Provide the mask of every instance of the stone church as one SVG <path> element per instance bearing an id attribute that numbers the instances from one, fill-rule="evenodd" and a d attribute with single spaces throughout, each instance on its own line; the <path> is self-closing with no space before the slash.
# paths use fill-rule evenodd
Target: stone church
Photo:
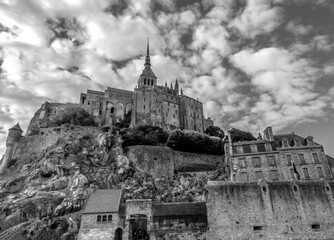
<path id="1" fill-rule="evenodd" d="M 149 41 L 147 44 L 147 53 L 143 71 L 139 77 L 134 91 L 131 91 L 109 87 L 103 92 L 91 90 L 87 90 L 87 93 L 81 93 L 80 99 L 80 103 L 95 117 L 97 122 L 101 125 L 112 125 L 122 121 L 127 117 L 131 119 L 131 126 L 138 125 L 148 125 L 161 127 L 165 130 L 171 130 L 179 128 L 183 129 L 194 130 L 203 133 L 205 129 L 205 124 L 206 120 L 203 115 L 203 104 L 197 99 L 184 95 L 176 78 L 174 86 L 171 84 L 168 88 L 167 83 L 163 86 L 158 85 L 158 80 L 151 67 L 149 48 Z"/>

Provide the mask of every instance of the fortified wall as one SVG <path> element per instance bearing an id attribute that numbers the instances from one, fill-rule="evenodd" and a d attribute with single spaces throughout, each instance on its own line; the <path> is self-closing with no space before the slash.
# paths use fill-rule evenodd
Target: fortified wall
<path id="1" fill-rule="evenodd" d="M 209 182 L 207 186 L 209 193 L 207 205 L 209 229 L 207 233 L 207 239 L 213 240 L 226 239 L 325 239 L 333 239 L 334 233 L 334 181 L 329 182 L 322 180 L 318 181 L 310 180 L 310 181 L 254 182 Z"/>
<path id="2" fill-rule="evenodd" d="M 217 169 L 218 164 L 222 163 L 223 157 L 218 155 L 202 154 L 186 152 L 176 151 L 168 147 L 160 146 L 147 146 L 140 145 L 128 147 L 126 152 L 129 159 L 136 164 L 137 168 L 139 168 L 155 177 L 159 177 L 166 176 L 166 174 L 173 175 L 174 171 L 181 172 L 193 172 L 208 171 L 212 171 Z"/>

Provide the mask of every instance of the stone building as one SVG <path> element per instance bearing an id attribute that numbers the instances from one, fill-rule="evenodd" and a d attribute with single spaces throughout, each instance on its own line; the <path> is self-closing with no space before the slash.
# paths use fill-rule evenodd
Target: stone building
<path id="1" fill-rule="evenodd" d="M 128 240 L 134 240 L 191 239 L 195 239 L 204 240 L 207 229 L 207 212 L 205 203 L 162 203 L 154 202 L 150 199 L 138 199 L 122 201 L 121 194 L 121 190 L 95 190 L 89 198 L 81 217 L 81 225 L 79 233 L 78 240 L 92 239 L 97 240 L 108 239 L 119 240 L 123 239 Z"/>
<path id="2" fill-rule="evenodd" d="M 41 106 L 35 113 L 32 119 L 31 119 L 27 129 L 27 136 L 31 135 L 38 134 L 40 128 L 44 128 L 49 127 L 49 124 L 55 117 L 68 108 L 75 106 L 77 106 L 77 104 L 67 103 L 51 103 L 47 101 L 41 105 Z"/>
<path id="3" fill-rule="evenodd" d="M 177 128 L 193 130 L 203 133 L 204 127 L 203 104 L 199 100 L 183 95 L 183 92 L 176 79 L 174 87 L 171 83 L 169 88 L 165 82 L 165 86 L 158 85 L 158 80 L 151 67 L 149 51 L 149 44 L 147 44 L 147 53 L 143 71 L 139 77 L 134 91 L 130 91 L 108 87 L 104 92 L 89 90 L 85 93 L 81 93 L 80 100 L 80 104 L 84 106 L 90 113 L 94 115 L 97 121 L 102 125 L 111 125 L 120 122 L 126 118 L 131 118 L 131 125 L 146 125 L 159 126 L 166 130 L 172 130 Z"/>
<path id="4" fill-rule="evenodd" d="M 265 136 L 253 141 L 233 142 L 229 147 L 230 151 L 227 151 L 226 157 L 226 161 L 230 162 L 233 167 L 232 174 L 232 179 L 239 181 L 259 180 L 263 178 L 268 181 L 288 180 L 297 179 L 309 180 L 314 179 L 333 179 L 332 171 L 322 145 L 314 142 L 311 136 L 304 138 L 299 136 L 294 133 L 278 135 L 274 135 L 271 127 L 267 127 L 263 134 Z"/>
<path id="5" fill-rule="evenodd" d="M 124 223 L 120 215 L 121 194 L 121 190 L 95 190 L 88 199 L 81 217 L 81 225 L 78 237 L 78 240 L 89 240 L 93 239 L 96 240 L 113 239 L 118 240 L 122 239 Z"/>

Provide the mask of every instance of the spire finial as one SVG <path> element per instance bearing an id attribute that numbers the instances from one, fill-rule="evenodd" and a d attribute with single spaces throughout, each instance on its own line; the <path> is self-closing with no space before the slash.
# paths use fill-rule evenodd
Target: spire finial
<path id="1" fill-rule="evenodd" d="M 147 53 L 144 66 L 149 65 L 147 66 L 151 66 L 150 62 L 149 49 L 149 38 L 147 38 Z"/>

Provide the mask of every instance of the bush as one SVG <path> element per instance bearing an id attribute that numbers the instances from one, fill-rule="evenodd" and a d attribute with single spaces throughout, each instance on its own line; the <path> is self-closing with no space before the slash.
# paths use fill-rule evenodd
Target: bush
<path id="1" fill-rule="evenodd" d="M 224 138 L 225 134 L 223 130 L 216 126 L 209 126 L 205 131 L 204 133 L 210 136 L 216 136 L 214 137 Z"/>
<path id="2" fill-rule="evenodd" d="M 96 125 L 94 119 L 95 118 L 84 109 L 80 106 L 73 106 L 65 109 L 65 111 L 61 112 L 56 118 L 51 121 L 51 125 L 55 126 L 59 126 L 63 124 L 71 124 L 85 126 L 94 126 Z"/>
<path id="3" fill-rule="evenodd" d="M 257 139 L 249 132 L 243 131 L 238 129 L 232 128 L 230 131 L 232 142 L 245 141 L 252 141 Z"/>
<path id="4" fill-rule="evenodd" d="M 174 130 L 170 135 L 167 142 L 167 146 L 172 148 L 172 149 L 181 151 L 190 152 L 203 153 L 217 155 L 223 155 L 224 151 L 223 144 L 221 139 L 217 137 L 211 137 L 205 134 L 203 134 L 193 131 L 183 130 L 185 131 L 178 130 Z"/>
<path id="5" fill-rule="evenodd" d="M 123 142 L 122 146 L 124 147 L 136 145 L 156 145 L 166 143 L 168 138 L 168 133 L 160 128 L 161 127 L 147 126 L 139 126 L 135 128 L 131 130 L 130 130 L 122 136 Z"/>

